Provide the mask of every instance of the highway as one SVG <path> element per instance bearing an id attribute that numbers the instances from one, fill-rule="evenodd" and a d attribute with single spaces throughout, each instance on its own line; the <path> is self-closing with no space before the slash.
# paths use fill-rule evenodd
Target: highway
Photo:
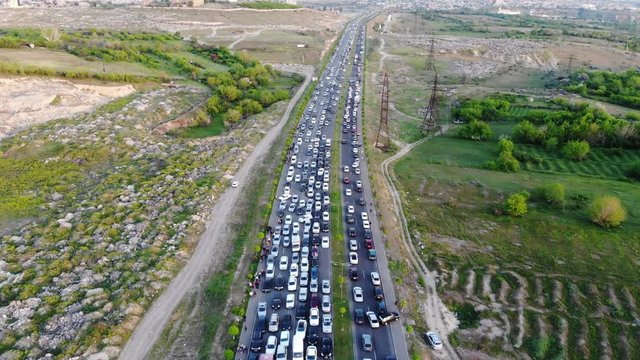
<path id="1" fill-rule="evenodd" d="M 322 303 L 323 295 L 331 295 L 332 289 L 323 289 L 323 280 L 331 280 L 332 270 L 330 222 L 347 220 L 329 218 L 330 176 L 339 176 L 342 193 L 341 201 L 346 215 L 349 204 L 354 207 L 354 222 L 344 226 L 346 240 L 353 239 L 358 243 L 358 264 L 349 266 L 349 259 L 342 260 L 347 272 L 354 266 L 359 274 L 359 280 L 351 281 L 349 288 L 360 286 L 364 291 L 364 303 L 354 303 L 351 295 L 351 316 L 357 307 L 379 313 L 370 273 L 376 271 L 380 273 L 381 285 L 388 311 L 397 311 L 377 221 L 370 206 L 371 192 L 366 176 L 366 169 L 359 137 L 361 122 L 359 99 L 360 81 L 364 48 L 364 25 L 359 18 L 347 25 L 322 75 L 318 78 L 313 94 L 298 125 L 280 178 L 267 233 L 263 245 L 263 256 L 259 264 L 255 292 L 249 302 L 239 344 L 248 350 L 236 353 L 236 359 L 257 359 L 266 352 L 281 353 L 276 359 L 300 359 L 316 351 L 319 358 L 334 358 L 328 354 L 327 342 L 333 345 L 333 326 L 323 326 L 324 315 L 334 316 L 338 313 L 331 305 L 329 310 Z M 352 323 L 355 359 L 409 359 L 399 320 L 373 330 L 365 319 L 363 324 Z M 371 243 L 377 252 L 376 259 L 369 259 L 361 211 L 371 215 Z M 294 340 L 298 319 L 305 320 L 304 342 Z M 373 338 L 373 352 L 364 352 L 362 346 L 362 334 L 370 334 Z M 275 336 L 277 345 L 288 331 L 289 343 L 285 352 L 283 346 L 272 346 L 268 351 L 269 338 Z M 342 93 L 347 94 L 345 108 L 349 115 L 337 114 Z M 341 169 L 331 169 L 331 157 L 340 156 Z M 318 314 L 319 324 L 312 326 L 311 311 Z M 273 314 L 277 314 L 278 325 L 268 326 Z M 341 129 L 341 138 L 334 139 L 334 126 Z M 348 67 L 352 69 L 350 79 L 345 79 Z M 351 181 L 347 185 L 343 181 L 346 175 Z M 352 165 L 359 159 L 361 164 L 357 168 Z M 259 310 L 260 303 L 266 305 L 266 309 Z M 349 166 L 349 173 L 344 172 L 344 166 Z M 290 318 L 290 327 L 283 324 Z M 355 183 L 361 181 L 363 185 L 358 188 Z M 347 234 L 351 227 L 355 233 Z M 359 152 L 353 156 L 354 148 Z M 352 193 L 347 196 L 347 188 Z"/>
<path id="2" fill-rule="evenodd" d="M 260 278 L 259 289 L 252 298 L 248 306 L 245 326 L 241 334 L 240 343 L 249 347 L 248 352 L 237 354 L 236 359 L 255 358 L 256 354 L 264 353 L 268 337 L 273 334 L 279 338 L 283 321 L 287 315 L 291 317 L 290 339 L 293 339 L 297 320 L 296 315 L 298 305 L 304 303 L 308 314 L 312 292 L 310 291 L 305 302 L 299 301 L 300 275 L 295 291 L 288 291 L 287 281 L 289 278 L 294 251 L 292 251 L 293 223 L 298 222 L 301 245 L 301 254 L 304 242 L 308 242 L 310 268 L 317 264 L 318 299 L 322 299 L 321 281 L 331 279 L 331 238 L 327 249 L 319 243 L 317 260 L 313 260 L 314 244 L 323 237 L 330 237 L 328 230 L 328 221 L 323 221 L 322 214 L 329 209 L 324 198 L 329 196 L 329 175 L 320 177 L 317 173 L 321 167 L 324 173 L 331 174 L 330 165 L 331 148 L 322 137 L 331 139 L 340 97 L 340 92 L 346 71 L 346 67 L 350 62 L 348 57 L 355 35 L 355 27 L 352 22 L 345 30 L 323 74 L 318 79 L 312 98 L 307 105 L 304 116 L 300 119 L 294 138 L 294 143 L 288 153 L 289 159 L 282 172 L 269 224 L 273 231 L 273 236 L 266 236 L 274 243 L 280 242 L 277 255 L 271 257 L 274 261 L 273 287 L 277 278 L 281 275 L 285 280 L 284 289 L 265 292 L 266 275 Z M 251 352 L 250 345 L 256 329 L 258 303 L 267 302 L 267 323 L 273 313 L 278 313 L 280 325 L 277 332 L 266 331 L 262 337 L 262 347 Z M 323 334 L 320 326 L 308 326 L 305 349 L 310 345 L 308 341 L 313 328 L 318 329 L 319 339 L 324 336 L 332 338 L 332 334 Z M 292 309 L 286 307 L 286 294 L 295 294 L 295 303 Z M 288 259 L 287 270 L 280 270 L 279 261 L 284 254 Z M 281 298 L 280 309 L 272 309 L 273 298 Z M 313 223 L 319 223 L 322 228 L 320 234 L 313 234 Z M 293 359 L 293 346 L 290 340 L 287 353 L 287 359 Z M 259 269 L 266 269 L 268 256 L 261 261 Z M 292 222 L 288 232 L 283 231 L 290 216 Z M 299 256 L 298 271 L 301 275 L 302 260 L 303 256 Z M 321 339 L 315 344 L 320 354 L 321 346 Z M 293 166 L 293 179 L 289 178 L 290 166 Z M 318 181 L 308 182 L 311 176 L 318 177 Z M 311 271 L 307 271 L 309 282 L 311 282 Z M 318 202 L 322 206 L 316 209 L 316 195 Z M 304 236 L 305 230 L 309 230 L 309 237 Z M 284 196 L 286 186 L 289 196 Z M 321 157 L 321 146 L 325 151 Z M 298 205 L 292 205 L 294 198 Z M 307 203 L 312 206 L 308 212 Z"/>
<path id="3" fill-rule="evenodd" d="M 380 315 L 390 312 L 398 313 L 394 291 L 389 272 L 381 234 L 373 206 L 372 197 L 361 134 L 362 124 L 362 95 L 363 57 L 365 53 L 365 31 L 363 26 L 359 28 L 348 91 L 353 95 L 347 97 L 341 127 L 341 161 L 342 197 L 346 246 L 346 255 L 353 251 L 348 240 L 355 240 L 358 265 L 350 264 L 349 254 L 345 260 L 348 271 L 351 292 L 350 297 L 351 313 L 353 317 L 357 308 L 365 313 L 370 311 Z M 353 323 L 353 337 L 356 359 L 408 359 L 408 353 L 400 320 L 373 329 L 365 316 L 363 324 Z M 363 350 L 362 335 L 372 335 L 373 352 Z M 353 293 L 355 287 L 361 288 L 363 295 L 362 302 L 356 302 Z M 374 285 L 371 276 L 372 271 L 378 273 L 380 278 L 380 285 Z M 377 294 L 379 300 L 376 299 L 375 288 L 381 289 L 383 294 Z M 369 254 L 370 250 L 375 250 L 375 258 Z M 385 310 L 380 308 L 379 302 L 384 302 Z M 357 281 L 353 276 L 357 272 Z M 349 183 L 344 183 L 347 177 Z"/>

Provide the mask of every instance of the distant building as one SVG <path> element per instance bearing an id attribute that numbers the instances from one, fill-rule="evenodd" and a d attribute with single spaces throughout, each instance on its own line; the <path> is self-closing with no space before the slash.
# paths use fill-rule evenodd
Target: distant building
<path id="1" fill-rule="evenodd" d="M 172 7 L 198 7 L 204 5 L 204 0 L 170 0 L 168 4 Z"/>

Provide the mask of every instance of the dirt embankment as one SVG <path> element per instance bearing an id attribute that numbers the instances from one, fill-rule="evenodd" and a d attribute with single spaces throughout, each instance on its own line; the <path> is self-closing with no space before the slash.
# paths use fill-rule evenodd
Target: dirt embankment
<path id="1" fill-rule="evenodd" d="M 81 112 L 87 112 L 118 97 L 126 96 L 136 91 L 132 85 L 93 85 L 74 83 L 68 80 L 56 79 L 26 78 L 0 78 L 0 139 L 5 137 L 21 129 L 55 119 L 69 117 Z"/>

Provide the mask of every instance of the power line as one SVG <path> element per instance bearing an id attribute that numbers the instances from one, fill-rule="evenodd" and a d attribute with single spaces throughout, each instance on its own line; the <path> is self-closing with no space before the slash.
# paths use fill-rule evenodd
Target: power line
<path id="1" fill-rule="evenodd" d="M 437 86 L 438 82 L 438 75 L 436 71 L 431 96 L 429 102 L 425 111 L 423 121 L 421 127 L 423 134 L 428 135 L 434 134 L 442 129 L 438 123 L 439 119 L 439 107 L 438 90 Z"/>
<path id="2" fill-rule="evenodd" d="M 389 82 L 388 75 L 389 74 L 385 73 L 383 79 L 383 85 L 381 94 L 380 113 L 380 120 L 378 132 L 376 140 L 375 147 L 382 149 L 389 149 L 390 143 L 388 125 L 389 99 Z"/>

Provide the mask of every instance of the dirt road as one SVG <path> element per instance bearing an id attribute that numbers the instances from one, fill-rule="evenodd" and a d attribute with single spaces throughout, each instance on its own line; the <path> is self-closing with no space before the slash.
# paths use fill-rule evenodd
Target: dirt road
<path id="1" fill-rule="evenodd" d="M 429 329 L 438 332 L 443 342 L 444 346 L 443 351 L 433 355 L 448 359 L 460 359 L 454 348 L 448 343 L 448 335 L 457 325 L 457 319 L 443 304 L 437 293 L 437 288 L 435 280 L 437 272 L 430 272 L 414 247 L 408 227 L 406 218 L 404 216 L 400 196 L 394 184 L 395 178 L 393 174 L 389 171 L 389 165 L 404 156 L 415 147 L 430 139 L 429 136 L 402 148 L 399 152 L 384 161 L 381 166 L 390 194 L 393 200 L 396 215 L 401 224 L 403 245 L 406 251 L 411 255 L 409 259 L 414 267 L 418 270 L 419 274 L 423 279 L 427 289 L 427 293 L 426 304 L 423 304 L 424 308 L 424 315 Z M 443 127 L 443 132 L 446 132 L 446 127 Z"/>
<path id="2" fill-rule="evenodd" d="M 241 181 L 247 179 L 249 173 L 271 147 L 276 138 L 281 134 L 282 129 L 295 105 L 310 82 L 313 75 L 313 67 L 297 67 L 286 70 L 299 73 L 305 76 L 305 81 L 291 100 L 278 124 L 269 130 L 256 146 L 254 150 L 247 158 L 235 176 L 242 184 L 237 188 L 228 188 L 218 200 L 213 208 L 205 231 L 187 264 L 171 282 L 165 290 L 155 301 L 135 330 L 118 358 L 124 360 L 143 360 L 153 347 L 176 307 L 182 300 L 185 295 L 201 284 L 207 270 L 218 261 L 223 260 L 216 253 L 220 243 L 229 240 L 228 219 L 240 197 L 244 194 L 243 188 L 250 185 Z"/>

